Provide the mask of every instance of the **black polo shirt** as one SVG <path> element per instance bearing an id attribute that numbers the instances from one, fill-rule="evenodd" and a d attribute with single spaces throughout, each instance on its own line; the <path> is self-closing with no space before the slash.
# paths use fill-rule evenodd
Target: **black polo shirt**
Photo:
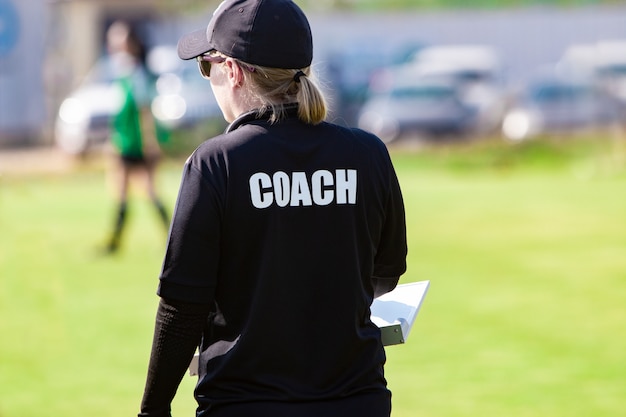
<path id="1" fill-rule="evenodd" d="M 275 124 L 248 116 L 237 122 L 234 130 L 204 142 L 186 162 L 159 285 L 159 296 L 194 303 L 211 303 L 216 311 L 209 319 L 203 336 L 196 398 L 201 410 L 226 404 L 247 402 L 280 403 L 334 400 L 357 394 L 388 395 L 382 367 L 386 359 L 379 330 L 369 319 L 373 295 L 372 276 L 395 279 L 405 272 L 407 254 L 404 206 L 398 181 L 385 145 L 377 137 L 365 132 L 324 122 L 316 126 L 303 124 L 293 115 Z"/>

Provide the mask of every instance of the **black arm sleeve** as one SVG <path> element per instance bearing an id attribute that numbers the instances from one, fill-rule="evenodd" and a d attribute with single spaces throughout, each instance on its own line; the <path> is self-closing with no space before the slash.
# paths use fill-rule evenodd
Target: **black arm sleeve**
<path id="1" fill-rule="evenodd" d="M 145 387 L 139 417 L 171 417 L 171 404 L 180 383 L 189 365 L 201 337 L 203 327 L 210 310 L 210 306 L 203 304 L 191 304 L 161 298 L 157 311 L 152 348 Z"/>

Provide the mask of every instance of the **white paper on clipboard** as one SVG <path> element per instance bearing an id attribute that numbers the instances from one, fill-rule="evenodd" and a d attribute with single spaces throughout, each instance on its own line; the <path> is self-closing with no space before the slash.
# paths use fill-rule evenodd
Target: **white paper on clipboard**
<path id="1" fill-rule="evenodd" d="M 382 295 L 375 299 L 371 307 L 371 320 L 381 329 L 382 335 L 382 341 L 385 346 L 406 343 L 414 323 L 431 282 L 427 280 L 412 283 L 400 284 L 392 291 Z"/>

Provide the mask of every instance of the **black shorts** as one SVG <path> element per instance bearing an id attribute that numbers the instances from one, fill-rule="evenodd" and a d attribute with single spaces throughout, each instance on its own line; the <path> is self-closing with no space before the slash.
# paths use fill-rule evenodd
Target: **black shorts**
<path id="1" fill-rule="evenodd" d="M 143 156 L 138 156 L 120 155 L 121 162 L 126 166 L 133 167 L 138 166 L 147 165 L 148 163 L 147 159 Z"/>

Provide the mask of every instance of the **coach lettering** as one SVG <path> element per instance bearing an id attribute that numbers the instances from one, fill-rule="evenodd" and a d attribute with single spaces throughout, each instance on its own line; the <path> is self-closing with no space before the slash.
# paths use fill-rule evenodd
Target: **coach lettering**
<path id="1" fill-rule="evenodd" d="M 356 204 L 356 184 L 357 180 L 356 175 L 356 170 L 337 170 L 336 173 L 337 177 L 336 180 L 337 204 Z"/>
<path id="2" fill-rule="evenodd" d="M 255 207 L 261 209 L 269 207 L 272 203 L 272 191 L 260 192 L 264 189 L 267 190 L 267 189 L 271 190 L 271 186 L 272 182 L 270 178 L 267 174 L 263 173 L 256 173 L 250 177 L 249 182 L 252 202 Z"/>
<path id="3" fill-rule="evenodd" d="M 292 174 L 292 181 L 291 206 L 310 206 L 312 205 L 310 189 L 308 183 L 305 173 L 301 172 L 296 172 Z"/>
<path id="4" fill-rule="evenodd" d="M 284 207 L 289 204 L 290 196 L 290 182 L 289 178 L 286 173 L 280 171 L 273 174 L 274 194 L 276 202 L 279 207 Z M 271 196 L 272 196 L 271 192 L 269 194 L 270 204 L 271 206 Z"/>
<path id="5" fill-rule="evenodd" d="M 333 191 L 329 189 L 325 189 L 322 187 L 327 186 L 325 187 L 333 186 L 334 182 L 333 176 L 331 172 L 326 170 L 319 170 L 314 173 L 312 177 L 312 182 L 313 200 L 316 205 L 329 205 L 333 201 L 334 195 Z"/>
<path id="6" fill-rule="evenodd" d="M 326 170 L 318 170 L 313 173 L 310 180 L 304 172 L 294 172 L 290 174 L 280 171 L 276 172 L 272 175 L 261 172 L 253 174 L 249 180 L 250 195 L 253 206 L 259 209 L 265 209 L 275 203 L 280 207 L 293 206 L 325 206 L 334 203 L 342 205 L 348 204 L 352 205 L 356 204 L 357 188 L 357 171 L 353 169 L 338 169 L 333 172 Z"/>

